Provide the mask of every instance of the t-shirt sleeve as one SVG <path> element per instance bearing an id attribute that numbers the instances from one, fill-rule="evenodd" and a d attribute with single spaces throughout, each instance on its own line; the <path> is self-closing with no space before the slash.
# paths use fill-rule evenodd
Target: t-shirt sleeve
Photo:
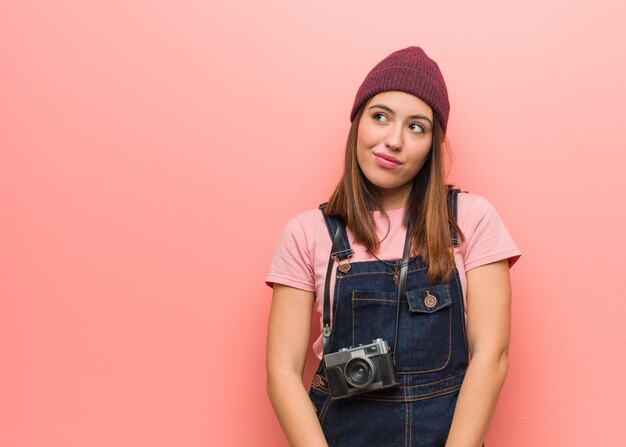
<path id="1" fill-rule="evenodd" d="M 460 224 L 465 237 L 465 254 L 464 259 L 465 271 L 487 264 L 501 260 L 508 259 L 511 268 L 522 254 L 513 240 L 503 222 L 494 208 L 486 199 L 480 196 L 472 196 L 464 210 Z"/>
<path id="2" fill-rule="evenodd" d="M 265 280 L 268 286 L 273 287 L 273 284 L 277 283 L 308 291 L 315 292 L 315 285 L 312 258 L 308 245 L 305 231 L 301 223 L 296 216 L 287 223 L 282 233 L 272 259 L 269 270 Z"/>

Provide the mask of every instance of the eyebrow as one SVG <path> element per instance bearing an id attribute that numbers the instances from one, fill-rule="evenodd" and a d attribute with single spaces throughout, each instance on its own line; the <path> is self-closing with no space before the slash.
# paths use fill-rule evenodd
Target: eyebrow
<path id="1" fill-rule="evenodd" d="M 369 109 L 374 108 L 380 108 L 389 112 L 395 114 L 395 111 L 383 104 L 376 104 L 371 106 L 370 105 Z M 407 119 L 422 119 L 427 120 L 432 126 L 432 120 L 427 117 L 423 115 L 412 115 Z"/>

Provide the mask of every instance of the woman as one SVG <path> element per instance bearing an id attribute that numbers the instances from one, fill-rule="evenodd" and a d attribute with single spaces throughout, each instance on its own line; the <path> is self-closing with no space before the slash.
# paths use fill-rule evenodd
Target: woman
<path id="1" fill-rule="evenodd" d="M 494 209 L 483 197 L 458 191 L 445 184 L 442 147 L 447 127 L 449 104 L 446 86 L 437 64 L 416 46 L 394 52 L 372 69 L 358 90 L 352 111 L 343 176 L 327 204 L 294 217 L 285 228 L 265 281 L 274 289 L 269 323 L 267 355 L 268 390 L 275 412 L 290 443 L 295 446 L 482 446 L 507 371 L 511 299 L 509 268 L 521 255 Z M 301 380 L 308 343 L 312 307 L 324 315 L 324 286 L 328 289 L 330 321 L 312 347 L 321 361 L 308 396 Z M 346 362 L 337 352 L 348 352 L 362 363 L 353 370 Z"/>

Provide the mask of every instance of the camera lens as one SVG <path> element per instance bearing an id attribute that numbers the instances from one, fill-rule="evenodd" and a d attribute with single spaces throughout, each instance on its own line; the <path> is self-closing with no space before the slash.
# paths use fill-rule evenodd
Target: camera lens
<path id="1" fill-rule="evenodd" d="M 373 364 L 368 358 L 358 357 L 352 359 L 345 364 L 344 374 L 347 382 L 353 387 L 360 388 L 370 385 L 374 377 L 373 370 Z"/>

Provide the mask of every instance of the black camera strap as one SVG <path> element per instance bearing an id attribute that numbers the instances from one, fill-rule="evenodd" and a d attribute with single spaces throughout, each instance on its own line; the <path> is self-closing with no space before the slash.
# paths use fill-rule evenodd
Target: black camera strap
<path id="1" fill-rule="evenodd" d="M 409 263 L 411 234 L 410 228 L 407 228 L 403 253 L 403 257 L 401 263 L 398 284 L 398 292 L 397 309 L 395 327 L 393 358 L 393 363 L 396 367 L 396 349 L 397 345 L 401 303 L 404 296 Z"/>
<path id="2" fill-rule="evenodd" d="M 327 269 L 325 281 L 323 311 L 323 326 L 322 330 L 323 340 L 323 354 L 327 355 L 330 345 L 330 339 L 332 331 L 330 323 L 330 280 L 333 270 L 333 266 L 336 259 L 334 255 L 338 250 L 341 237 L 345 227 L 343 221 L 339 219 L 337 219 L 338 224 L 334 236 Z"/>

